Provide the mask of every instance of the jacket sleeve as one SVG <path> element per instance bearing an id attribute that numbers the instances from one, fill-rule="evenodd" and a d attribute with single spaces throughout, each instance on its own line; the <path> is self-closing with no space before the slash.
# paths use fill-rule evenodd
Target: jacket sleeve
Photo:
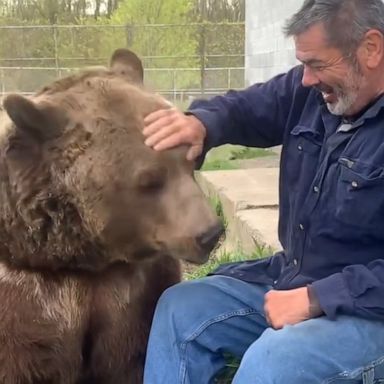
<path id="1" fill-rule="evenodd" d="M 319 301 L 321 307 L 325 314 L 331 319 L 335 319 L 338 314 L 342 314 L 358 316 L 373 319 L 384 320 L 384 260 L 375 260 L 366 266 L 362 265 L 352 265 L 344 268 L 342 272 L 334 274 L 328 277 L 312 283 L 312 288 Z"/>
<path id="2" fill-rule="evenodd" d="M 298 88 L 302 88 L 301 83 L 301 67 L 295 67 L 286 74 L 279 75 L 264 83 L 254 85 L 242 91 L 230 91 L 224 95 L 215 97 L 209 100 L 195 100 L 190 107 L 188 113 L 196 116 L 203 124 L 207 131 L 205 147 L 205 152 L 214 147 L 227 143 L 258 147 L 270 147 L 282 144 L 285 128 Z"/>

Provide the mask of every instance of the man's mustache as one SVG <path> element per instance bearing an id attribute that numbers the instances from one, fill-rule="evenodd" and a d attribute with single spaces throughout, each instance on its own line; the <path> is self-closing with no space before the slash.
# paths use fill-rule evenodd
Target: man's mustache
<path id="1" fill-rule="evenodd" d="M 334 88 L 326 84 L 322 83 L 320 84 L 315 86 L 315 88 L 319 91 L 323 93 L 325 93 L 329 94 L 334 92 Z"/>

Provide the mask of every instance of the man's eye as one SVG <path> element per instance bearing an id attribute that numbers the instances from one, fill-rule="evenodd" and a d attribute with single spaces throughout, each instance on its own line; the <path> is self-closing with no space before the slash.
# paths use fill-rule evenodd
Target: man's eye
<path id="1" fill-rule="evenodd" d="M 326 68 L 326 66 L 324 65 L 320 65 L 316 66 L 313 66 L 312 69 L 318 72 L 324 71 Z"/>

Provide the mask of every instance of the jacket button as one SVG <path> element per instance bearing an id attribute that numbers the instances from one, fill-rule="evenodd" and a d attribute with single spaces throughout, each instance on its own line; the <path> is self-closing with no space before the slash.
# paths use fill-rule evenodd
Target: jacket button
<path id="1" fill-rule="evenodd" d="M 297 147 L 299 151 L 302 151 L 303 149 L 302 145 L 298 145 L 298 147 Z"/>
<path id="2" fill-rule="evenodd" d="M 315 193 L 319 193 L 320 189 L 318 186 L 315 186 L 313 189 Z"/>
<path id="3" fill-rule="evenodd" d="M 298 265 L 298 260 L 297 259 L 293 259 L 293 263 L 295 267 L 296 266 Z"/>
<path id="4" fill-rule="evenodd" d="M 358 186 L 358 182 L 354 181 L 353 180 L 351 184 L 353 188 L 357 188 Z"/>
<path id="5" fill-rule="evenodd" d="M 300 231 L 301 229 L 303 232 L 304 228 L 304 225 L 303 224 L 299 224 Z"/>

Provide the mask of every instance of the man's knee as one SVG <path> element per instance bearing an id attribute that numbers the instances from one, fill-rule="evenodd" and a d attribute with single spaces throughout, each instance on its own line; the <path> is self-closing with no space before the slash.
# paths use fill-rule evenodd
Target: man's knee
<path id="1" fill-rule="evenodd" d="M 156 315 L 165 316 L 169 317 L 176 313 L 175 318 L 181 320 L 185 314 L 186 317 L 190 312 L 198 313 L 204 313 L 209 305 L 211 305 L 217 301 L 222 302 L 223 292 L 216 286 L 216 282 L 222 278 L 219 276 L 211 276 L 195 280 L 182 282 L 171 287 L 164 291 L 158 302 L 156 310 Z"/>
<path id="2" fill-rule="evenodd" d="M 305 338 L 292 331 L 292 327 L 287 327 L 282 330 L 277 331 L 269 328 L 263 333 L 261 337 L 250 346 L 243 357 L 234 384 L 246 382 L 252 384 L 274 384 L 278 383 L 293 384 L 315 382 L 311 372 L 306 368 L 310 359 L 308 347 L 305 343 Z"/>

